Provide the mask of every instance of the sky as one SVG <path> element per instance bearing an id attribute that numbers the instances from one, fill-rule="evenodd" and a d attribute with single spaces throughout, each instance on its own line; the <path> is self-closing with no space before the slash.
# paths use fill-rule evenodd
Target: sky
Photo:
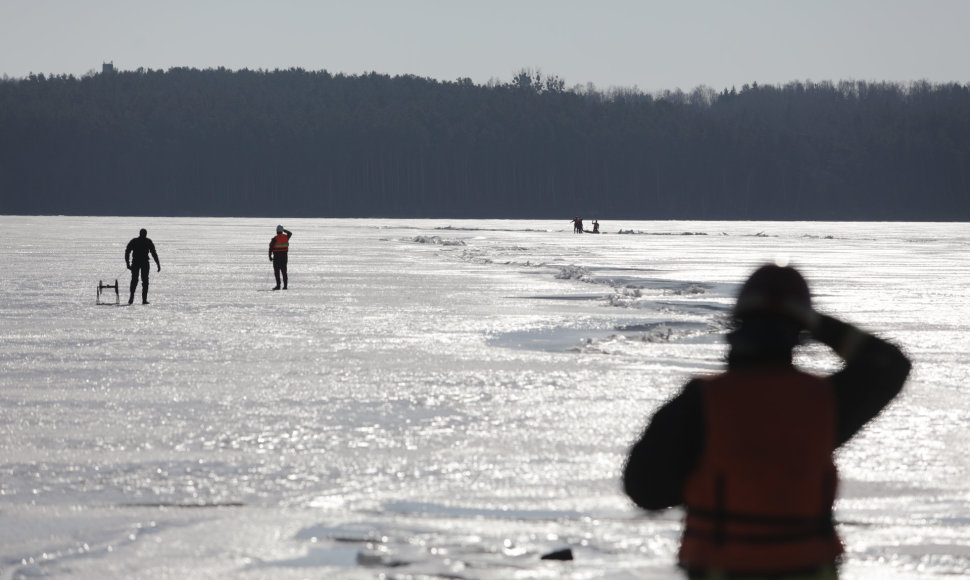
<path id="1" fill-rule="evenodd" d="M 647 92 L 708 87 L 718 90 L 754 83 L 782 85 L 791 81 L 891 81 L 970 82 L 970 1 L 964 0 L 525 0 L 165 0 L 0 0 L 0 77 L 22 78 L 32 73 L 84 75 L 111 61 L 117 70 L 192 68 L 267 69 L 300 68 L 350 74 L 377 72 L 394 76 L 408 74 L 442 80 L 469 78 L 475 83 L 508 82 L 523 69 L 561 78 L 567 87 L 634 88 Z"/>

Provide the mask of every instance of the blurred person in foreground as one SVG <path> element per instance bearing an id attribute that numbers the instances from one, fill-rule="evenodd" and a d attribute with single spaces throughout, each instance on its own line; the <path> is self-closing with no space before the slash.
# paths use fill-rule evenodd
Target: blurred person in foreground
<path id="1" fill-rule="evenodd" d="M 153 259 L 156 264 L 158 273 L 160 270 L 160 263 L 155 247 L 151 239 L 147 237 L 147 229 L 140 229 L 139 237 L 131 239 L 126 247 L 125 255 L 126 267 L 131 271 L 130 294 L 128 303 L 132 305 L 140 274 L 142 286 L 142 304 L 148 304 L 148 294 L 150 265 L 149 256 Z"/>
<path id="2" fill-rule="evenodd" d="M 849 440 L 900 392 L 912 364 L 897 347 L 847 323 L 813 310 L 807 283 L 795 268 L 766 265 L 755 271 L 741 288 L 733 313 L 735 328 L 728 336 L 727 370 L 715 376 L 691 379 L 677 396 L 656 411 L 639 441 L 632 447 L 623 475 L 624 490 L 637 505 L 649 511 L 683 505 L 685 512 L 685 525 L 678 557 L 680 566 L 690 579 L 836 579 L 843 547 L 834 527 L 833 512 L 838 477 L 832 453 Z M 814 376 L 793 367 L 793 350 L 805 335 L 831 348 L 845 363 L 841 370 L 827 377 Z"/>

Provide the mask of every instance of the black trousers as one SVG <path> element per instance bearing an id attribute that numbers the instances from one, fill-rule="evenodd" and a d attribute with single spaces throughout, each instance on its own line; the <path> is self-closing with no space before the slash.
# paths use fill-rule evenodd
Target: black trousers
<path id="1" fill-rule="evenodd" d="M 141 276 L 142 286 L 142 298 L 143 302 L 147 301 L 149 282 L 150 264 L 147 263 L 142 265 L 134 264 L 131 267 L 131 272 L 132 276 L 130 286 L 130 295 L 129 304 L 133 301 L 135 292 L 138 282 L 139 275 Z"/>
<path id="2" fill-rule="evenodd" d="M 285 252 L 274 252 L 273 262 L 274 272 L 277 287 L 280 287 L 281 279 L 281 274 L 283 287 L 286 287 L 288 283 L 287 274 L 287 268 L 288 254 Z"/>

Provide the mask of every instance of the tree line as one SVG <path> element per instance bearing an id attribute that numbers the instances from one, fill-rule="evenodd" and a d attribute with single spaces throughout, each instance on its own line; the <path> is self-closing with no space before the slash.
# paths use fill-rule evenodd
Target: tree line
<path id="1" fill-rule="evenodd" d="M 970 85 L 846 81 L 753 85 L 717 92 L 705 87 L 649 94 L 633 89 L 566 88 L 561 78 L 524 70 L 508 82 L 441 81 L 413 76 L 347 75 L 297 69 L 267 71 L 175 68 L 69 76 L 44 74 L 0 81 L 0 214 L 513 218 L 687 219 L 880 220 L 970 220 Z"/>

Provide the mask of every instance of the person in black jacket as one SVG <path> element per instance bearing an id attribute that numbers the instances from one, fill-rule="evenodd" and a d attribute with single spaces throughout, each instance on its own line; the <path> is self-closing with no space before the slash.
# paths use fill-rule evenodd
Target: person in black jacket
<path id="1" fill-rule="evenodd" d="M 685 510 L 685 527 L 678 559 L 689 578 L 779 578 L 798 573 L 798 578 L 836 578 L 842 549 L 831 518 L 838 480 L 832 454 L 872 419 L 900 392 L 911 368 L 910 360 L 894 345 L 812 308 L 807 284 L 794 268 L 769 265 L 756 270 L 743 286 L 733 313 L 736 327 L 727 337 L 730 347 L 726 371 L 718 376 L 690 380 L 678 395 L 656 411 L 640 439 L 633 445 L 623 472 L 624 491 L 638 506 L 651 511 L 682 505 Z M 817 377 L 793 368 L 792 351 L 805 334 L 834 350 L 844 361 L 844 367 L 828 377 Z"/>
<path id="2" fill-rule="evenodd" d="M 147 238 L 147 229 L 141 229 L 137 238 L 133 238 L 128 244 L 125 251 L 126 268 L 131 270 L 132 276 L 130 286 L 130 295 L 128 303 L 132 305 L 140 273 L 142 284 L 142 304 L 149 304 L 147 297 L 148 293 L 150 268 L 149 255 L 153 258 L 157 266 L 157 271 L 161 272 L 159 260 L 154 244 L 151 239 Z"/>

